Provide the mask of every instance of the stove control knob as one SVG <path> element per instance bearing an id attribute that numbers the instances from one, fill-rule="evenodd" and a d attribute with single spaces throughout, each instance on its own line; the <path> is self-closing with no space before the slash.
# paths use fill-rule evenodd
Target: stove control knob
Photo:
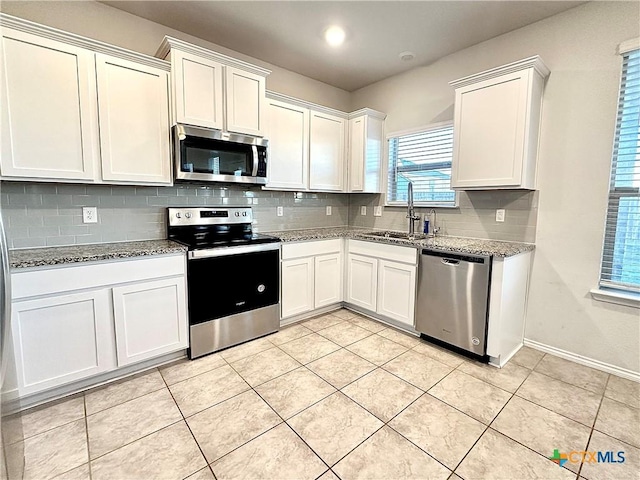
<path id="1" fill-rule="evenodd" d="M 179 219 L 182 217 L 182 214 L 178 212 L 178 213 L 175 214 L 175 217 Z"/>
<path id="2" fill-rule="evenodd" d="M 192 215 L 190 212 L 186 212 L 188 213 L 185 213 L 185 217 L 188 219 L 189 219 L 193 216 Z"/>
<path id="3" fill-rule="evenodd" d="M 240 216 L 240 212 L 235 212 L 235 216 L 238 217 Z"/>

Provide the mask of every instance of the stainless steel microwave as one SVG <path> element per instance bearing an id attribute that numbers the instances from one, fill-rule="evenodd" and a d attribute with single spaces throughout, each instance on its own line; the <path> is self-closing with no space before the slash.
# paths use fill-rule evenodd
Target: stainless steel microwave
<path id="1" fill-rule="evenodd" d="M 267 152 L 268 140 L 260 138 L 177 124 L 173 128 L 175 175 L 176 181 L 224 182 L 257 184 L 264 185 L 267 181 Z"/>

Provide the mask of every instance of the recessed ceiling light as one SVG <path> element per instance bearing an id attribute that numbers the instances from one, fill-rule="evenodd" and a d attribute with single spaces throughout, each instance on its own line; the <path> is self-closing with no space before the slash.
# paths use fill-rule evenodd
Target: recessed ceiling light
<path id="1" fill-rule="evenodd" d="M 335 26 L 331 26 L 325 30 L 325 39 L 330 46 L 336 47 L 340 45 L 344 42 L 345 38 L 345 31 L 341 27 L 333 25 Z"/>
<path id="2" fill-rule="evenodd" d="M 415 58 L 415 54 L 412 52 L 408 51 L 404 51 L 399 54 L 400 59 L 404 61 L 410 61 L 414 59 Z"/>

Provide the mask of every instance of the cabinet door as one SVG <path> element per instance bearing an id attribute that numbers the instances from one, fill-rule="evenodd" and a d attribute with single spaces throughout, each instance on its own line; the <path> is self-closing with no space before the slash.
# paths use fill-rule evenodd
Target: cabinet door
<path id="1" fill-rule="evenodd" d="M 315 257 L 315 288 L 314 290 L 315 300 L 314 304 L 316 309 L 342 301 L 342 279 L 343 275 L 342 260 L 342 256 L 339 252 Z"/>
<path id="2" fill-rule="evenodd" d="M 267 100 L 267 137 L 269 141 L 268 174 L 268 188 L 280 188 L 300 190 L 306 190 L 308 186 L 309 117 L 309 110 L 304 108 L 274 100 Z"/>
<path id="3" fill-rule="evenodd" d="M 454 151 L 452 165 L 452 187 L 517 187 L 522 183 L 523 164 L 525 152 L 525 120 L 527 113 L 527 87 L 530 80 L 530 72 L 526 70 L 509 74 L 456 89 L 454 124 Z"/>
<path id="4" fill-rule="evenodd" d="M 102 162 L 102 178 L 107 181 L 129 181 L 137 183 L 171 183 L 171 173 L 168 97 L 168 73 L 158 69 L 99 54 L 96 59 L 98 90 L 101 156 Z"/>
<path id="5" fill-rule="evenodd" d="M 175 116 L 175 122 L 208 128 L 223 129 L 223 65 L 214 61 L 176 50 L 172 50 L 171 55 Z"/>
<path id="6" fill-rule="evenodd" d="M 18 389 L 21 396 L 41 391 L 98 374 L 115 368 L 115 360 L 110 308 L 107 289 L 88 292 L 56 296 L 13 303 L 12 328 L 18 378 Z"/>
<path id="7" fill-rule="evenodd" d="M 257 136 L 263 136 L 263 120 L 266 101 L 265 92 L 265 77 L 246 72 L 239 69 L 226 66 L 226 81 L 225 85 L 226 97 L 226 131 Z"/>
<path id="8" fill-rule="evenodd" d="M 378 267 L 378 294 L 377 313 L 383 315 L 411 326 L 415 325 L 414 324 L 415 294 L 416 290 L 416 267 L 413 265 L 408 265 L 384 260 L 380 260 Z"/>
<path id="9" fill-rule="evenodd" d="M 313 310 L 314 306 L 314 258 L 311 257 L 296 259 L 282 261 L 282 271 L 281 306 L 282 312 L 281 317 L 285 318 Z"/>
<path id="10" fill-rule="evenodd" d="M 3 28 L 0 52 L 0 93 L 2 136 L 1 173 L 3 177 L 14 177 L 77 180 L 93 181 L 98 156 L 94 56 L 92 52 L 62 43 Z"/>
<path id="11" fill-rule="evenodd" d="M 311 190 L 342 191 L 344 186 L 345 128 L 345 119 L 317 112 L 311 111 L 310 116 L 310 177 L 309 186 Z"/>
<path id="12" fill-rule="evenodd" d="M 347 291 L 347 302 L 361 307 L 374 312 L 376 311 L 377 279 L 378 259 L 350 254 L 348 255 L 347 276 L 348 280 Z"/>
<path id="13" fill-rule="evenodd" d="M 362 192 L 364 188 L 365 150 L 366 120 L 365 116 L 349 119 L 349 191 L 356 192 Z"/>
<path id="14" fill-rule="evenodd" d="M 138 283 L 113 288 L 113 297 L 118 365 L 120 367 L 188 347 L 188 328 L 185 281 L 184 276 L 167 279 Z"/>

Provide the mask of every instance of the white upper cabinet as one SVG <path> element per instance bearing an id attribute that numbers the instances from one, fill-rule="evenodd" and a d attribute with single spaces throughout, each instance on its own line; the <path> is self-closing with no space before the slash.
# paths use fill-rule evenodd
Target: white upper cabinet
<path id="1" fill-rule="evenodd" d="M 64 181 L 87 183 L 144 184 L 171 184 L 171 170 L 168 101 L 168 63 L 157 59 L 5 15 L 0 14 L 2 30 L 0 87 L 2 150 L 0 173 L 5 180 Z"/>
<path id="2" fill-rule="evenodd" d="M 101 156 L 103 179 L 109 181 L 136 181 L 136 183 L 171 183 L 169 138 L 168 89 L 168 72 L 118 58 L 97 54 L 96 59 L 98 90 Z"/>
<path id="3" fill-rule="evenodd" d="M 267 98 L 267 106 L 266 135 L 269 142 L 268 167 L 268 188 L 275 188 L 303 190 L 308 189 L 308 162 L 309 140 L 309 110 L 303 107 Z"/>
<path id="4" fill-rule="evenodd" d="M 186 124 L 218 129 L 223 129 L 223 65 L 218 62 L 178 50 L 172 50 L 171 55 L 174 111 L 176 123 Z"/>
<path id="5" fill-rule="evenodd" d="M 173 122 L 255 136 L 263 136 L 266 101 L 265 91 L 266 77 L 271 71 L 171 37 L 165 37 L 155 56 L 170 60 L 172 67 Z"/>
<path id="6" fill-rule="evenodd" d="M 2 147 L 1 172 L 3 177 L 44 177 L 53 179 L 92 180 L 98 153 L 97 143 L 97 124 L 95 98 L 95 70 L 93 53 L 78 47 L 7 28 L 2 28 L 1 63 L 1 83 Z"/>
<path id="7" fill-rule="evenodd" d="M 319 112 L 311 111 L 310 116 L 310 144 L 309 167 L 309 190 L 332 191 L 342 191 L 344 188 L 346 120 L 340 117 Z"/>
<path id="8" fill-rule="evenodd" d="M 259 136 L 264 134 L 263 128 L 264 122 L 263 118 L 266 100 L 265 93 L 265 80 L 263 76 L 244 71 L 237 68 L 226 66 L 226 100 L 227 122 L 226 129 L 230 132 Z"/>
<path id="9" fill-rule="evenodd" d="M 382 152 L 383 130 L 385 114 L 368 109 L 364 109 L 349 114 L 349 139 L 348 162 L 348 192 L 377 193 L 382 192 L 382 173 L 384 169 L 382 163 Z"/>
<path id="10" fill-rule="evenodd" d="M 544 80 L 550 72 L 537 55 L 517 62 L 454 81 L 449 84 L 455 88 L 454 147 L 451 184 L 453 188 L 462 190 L 485 189 L 536 189 L 536 165 Z"/>

